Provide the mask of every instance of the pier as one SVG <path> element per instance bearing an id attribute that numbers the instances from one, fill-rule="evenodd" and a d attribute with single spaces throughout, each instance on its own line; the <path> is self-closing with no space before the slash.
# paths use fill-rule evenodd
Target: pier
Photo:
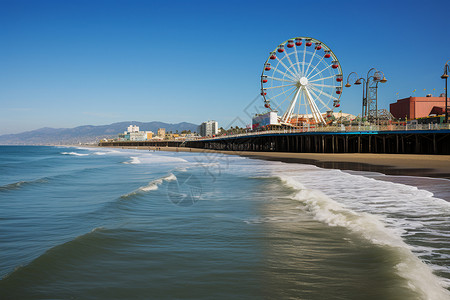
<path id="1" fill-rule="evenodd" d="M 99 146 L 129 147 L 138 146 L 161 147 L 186 147 L 216 150 L 245 151 L 286 152 L 309 153 L 379 153 L 402 154 L 433 154 L 450 155 L 450 129 L 423 128 L 412 130 L 399 129 L 387 130 L 374 126 L 362 128 L 355 127 L 351 129 L 340 127 L 309 128 L 305 130 L 277 130 L 257 132 L 184 141 L 138 141 L 116 142 L 102 142 Z"/>
<path id="2" fill-rule="evenodd" d="M 192 141 L 186 143 L 189 147 L 219 150 L 244 151 L 286 152 L 309 153 L 380 153 L 403 154 L 450 154 L 450 130 L 428 130 L 411 132 L 401 131 L 397 132 L 393 131 L 385 132 L 381 131 L 333 132 L 313 132 L 291 133 L 269 133 L 263 134 L 231 137 Z"/>
<path id="3" fill-rule="evenodd" d="M 185 141 L 169 140 L 153 140 L 155 141 L 149 140 L 151 141 L 119 141 L 101 142 L 100 141 L 99 146 L 108 147 L 140 147 L 144 146 L 153 147 L 181 147 L 184 142 Z"/>

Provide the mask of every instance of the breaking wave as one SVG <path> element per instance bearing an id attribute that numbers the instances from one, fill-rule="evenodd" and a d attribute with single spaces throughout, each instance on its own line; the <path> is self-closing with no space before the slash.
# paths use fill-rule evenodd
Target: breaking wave
<path id="1" fill-rule="evenodd" d="M 141 162 L 139 158 L 137 157 L 130 157 L 131 159 L 131 161 L 123 162 L 125 164 L 141 164 Z"/>
<path id="2" fill-rule="evenodd" d="M 87 156 L 90 154 L 86 154 L 74 152 L 61 152 L 62 155 L 66 155 L 81 156 Z"/>
<path id="3" fill-rule="evenodd" d="M 336 226 L 343 227 L 355 233 L 374 244 L 385 248 L 393 252 L 398 261 L 395 267 L 397 274 L 407 280 L 409 288 L 419 294 L 425 299 L 449 299 L 450 293 L 443 286 L 446 282 L 433 274 L 431 269 L 415 255 L 411 250 L 412 247 L 406 244 L 401 237 L 397 235 L 394 231 L 386 227 L 382 220 L 376 216 L 365 212 L 357 212 L 347 208 L 327 196 L 320 191 L 308 189 L 292 177 L 280 175 L 279 176 L 285 185 L 292 188 L 296 191 L 293 198 L 305 205 L 306 210 L 312 214 L 313 218 L 330 226 Z"/>
<path id="4" fill-rule="evenodd" d="M 92 154 L 97 155 L 105 155 L 108 153 L 106 152 L 95 152 Z"/>
<path id="5" fill-rule="evenodd" d="M 156 179 L 152 181 L 148 184 L 137 189 L 131 192 L 121 196 L 122 200 L 133 196 L 139 194 L 145 193 L 151 191 L 157 190 L 161 184 L 165 181 L 172 181 L 177 179 L 177 178 L 174 174 L 170 173 L 169 175 Z"/>

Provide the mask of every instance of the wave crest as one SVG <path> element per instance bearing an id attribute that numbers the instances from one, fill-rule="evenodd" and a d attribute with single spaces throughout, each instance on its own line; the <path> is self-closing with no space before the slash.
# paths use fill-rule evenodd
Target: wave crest
<path id="1" fill-rule="evenodd" d="M 443 287 L 444 283 L 438 277 L 433 274 L 431 269 L 412 252 L 410 246 L 406 244 L 400 236 L 396 235 L 394 231 L 386 227 L 384 223 L 377 217 L 371 214 L 363 212 L 357 212 L 347 208 L 338 203 L 319 191 L 308 189 L 299 182 L 291 177 L 285 176 L 279 176 L 284 184 L 296 191 L 293 199 L 297 200 L 306 205 L 307 210 L 313 214 L 313 218 L 330 226 L 338 226 L 343 227 L 361 236 L 372 243 L 386 248 L 394 252 L 399 261 L 395 267 L 397 274 L 408 281 L 409 288 L 419 294 L 425 299 L 448 299 L 450 292 Z"/>
<path id="2" fill-rule="evenodd" d="M 62 155 L 66 155 L 81 156 L 87 156 L 90 154 L 86 154 L 74 152 L 61 152 Z"/>
<path id="3" fill-rule="evenodd" d="M 8 184 L 1 186 L 0 187 L 0 192 L 5 191 L 15 190 L 23 187 L 23 186 L 41 183 L 45 183 L 49 181 L 46 179 L 38 179 L 36 180 L 24 181 L 20 181 L 13 183 Z"/>
<path id="4" fill-rule="evenodd" d="M 122 163 L 126 164 L 141 164 L 141 162 L 138 157 L 130 157 L 131 159 L 131 161 L 125 162 Z"/>
<path id="5" fill-rule="evenodd" d="M 151 191 L 157 190 L 161 184 L 165 181 L 172 181 L 177 179 L 177 178 L 174 174 L 170 173 L 169 175 L 156 179 L 152 181 L 148 184 L 137 189 L 127 194 L 121 196 L 121 198 L 125 199 L 135 195 L 140 194 Z"/>

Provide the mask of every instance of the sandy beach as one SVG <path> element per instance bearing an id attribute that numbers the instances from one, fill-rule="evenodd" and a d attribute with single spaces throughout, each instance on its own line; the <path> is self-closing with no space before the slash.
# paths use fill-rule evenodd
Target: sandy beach
<path id="1" fill-rule="evenodd" d="M 340 153 L 336 154 L 324 153 L 258 152 L 242 151 L 219 151 L 195 148 L 175 147 L 145 147 L 121 147 L 131 149 L 139 149 L 153 151 L 194 152 L 209 153 L 219 153 L 231 155 L 238 155 L 251 158 L 290 163 L 312 164 L 324 168 L 347 170 L 378 172 L 389 175 L 403 175 L 445 178 L 450 179 L 450 155 L 425 155 L 403 154 L 380 154 L 358 153 Z"/>

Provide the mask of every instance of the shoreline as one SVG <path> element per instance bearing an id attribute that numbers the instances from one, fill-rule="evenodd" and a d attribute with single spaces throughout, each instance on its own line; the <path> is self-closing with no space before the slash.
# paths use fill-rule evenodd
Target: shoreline
<path id="1" fill-rule="evenodd" d="M 303 153 L 281 152 L 263 152 L 241 151 L 220 151 L 196 148 L 172 147 L 159 147 L 139 146 L 137 147 L 107 147 L 110 148 L 135 149 L 154 151 L 185 152 L 200 153 L 214 153 L 232 155 L 237 155 L 253 159 L 257 159 L 290 163 L 311 164 L 323 168 L 345 170 L 375 172 L 382 173 L 386 175 L 396 175 L 439 178 L 450 179 L 450 155 L 427 155 L 405 154 L 382 154 L 360 153 Z"/>

